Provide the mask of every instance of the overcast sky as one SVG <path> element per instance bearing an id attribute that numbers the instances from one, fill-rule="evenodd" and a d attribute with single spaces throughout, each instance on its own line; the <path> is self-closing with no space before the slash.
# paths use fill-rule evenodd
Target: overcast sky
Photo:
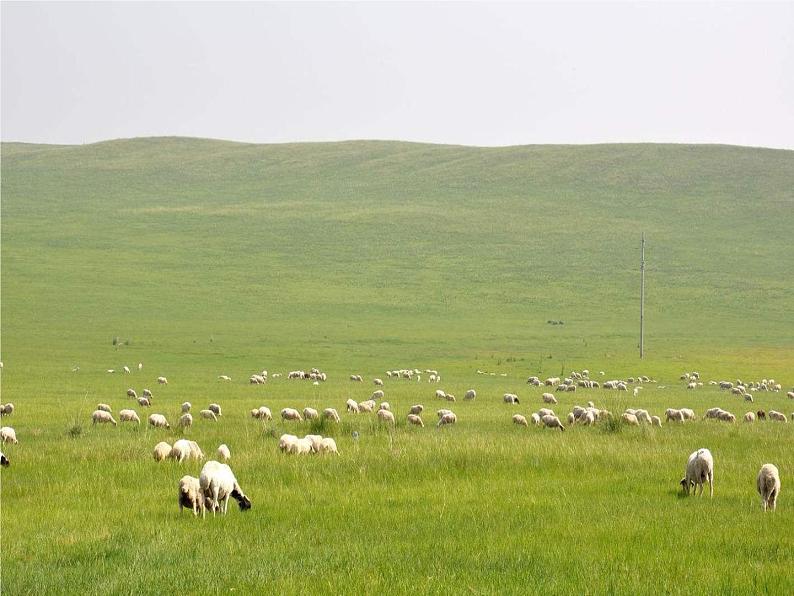
<path id="1" fill-rule="evenodd" d="M 2 1 L 1 139 L 49 143 L 81 143 L 123 137 L 178 135 L 267 142 L 377 138 L 477 145 L 619 142 L 694 142 L 794 148 L 794 2 L 733 4 L 567 3 L 544 4 L 372 3 L 15 3 Z"/>

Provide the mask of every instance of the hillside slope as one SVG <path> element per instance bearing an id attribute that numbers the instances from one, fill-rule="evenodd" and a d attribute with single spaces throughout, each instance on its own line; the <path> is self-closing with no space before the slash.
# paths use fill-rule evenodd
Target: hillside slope
<path id="1" fill-rule="evenodd" d="M 794 345 L 794 252 L 789 238 L 794 220 L 794 152 L 725 146 L 623 145 L 480 148 L 372 141 L 310 144 L 256 145 L 183 138 L 145 138 L 76 146 L 2 145 L 2 348 L 19 360 L 103 363 L 95 347 L 109 348 L 112 336 L 132 339 L 130 349 L 193 358 L 197 364 L 211 357 L 257 361 L 358 363 L 462 362 L 497 354 L 574 362 L 617 354 L 633 359 L 637 340 L 640 231 L 647 233 L 647 328 L 649 353 L 660 357 L 753 350 L 791 350 Z"/>

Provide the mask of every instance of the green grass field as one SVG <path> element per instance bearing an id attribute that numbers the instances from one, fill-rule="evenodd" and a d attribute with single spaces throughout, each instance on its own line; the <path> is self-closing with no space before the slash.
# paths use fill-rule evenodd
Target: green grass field
<path id="1" fill-rule="evenodd" d="M 678 376 L 697 369 L 705 380 L 773 377 L 785 385 L 783 393 L 757 393 L 752 409 L 794 410 L 784 391 L 794 388 L 794 249 L 794 152 L 740 147 L 661 145 L 540 146 L 487 149 L 388 142 L 258 145 L 163 137 L 74 146 L 2 145 L 2 399 L 17 408 L 2 424 L 15 427 L 20 443 L 3 449 L 13 463 L 0 474 L 2 592 L 7 593 L 502 593 L 792 593 L 794 553 L 794 425 L 696 422 L 654 429 L 569 428 L 565 433 L 513 426 L 510 417 L 539 409 L 541 391 L 524 385 L 527 375 L 551 376 L 585 367 L 615 378 L 648 374 L 656 379 L 637 396 L 584 389 L 560 398 L 559 417 L 589 400 L 616 413 L 631 405 L 661 415 L 666 407 L 723 407 L 741 417 L 746 403 L 709 385 L 687 392 Z M 200 463 L 153 462 L 153 444 L 181 436 L 176 429 L 91 427 L 89 415 L 98 401 L 128 408 L 127 387 L 153 389 L 153 408 L 175 422 L 181 401 L 221 403 L 225 414 L 217 424 L 200 420 L 186 433 L 210 455 L 222 441 L 232 448 L 232 466 L 254 509 L 202 521 L 177 511 L 176 484 L 183 474 L 199 475 Z M 368 398 L 378 375 L 399 422 L 395 430 L 382 429 L 371 416 L 343 414 L 342 425 L 320 429 L 338 440 L 340 457 L 286 458 L 275 447 L 288 422 L 259 423 L 247 415 L 253 406 L 343 408 L 346 398 Z M 681 498 L 678 488 L 688 454 L 707 446 L 715 456 L 715 498 Z M 766 461 L 779 465 L 783 486 L 776 514 L 762 514 L 754 477 Z M 330 374 L 327 384 L 272 379 L 266 386 L 248 386 L 247 376 L 266 367 L 272 373 L 317 366 Z M 471 386 L 479 391 L 476 402 L 456 402 L 457 426 L 435 429 L 436 388 L 462 395 Z M 647 235 L 646 359 L 637 358 L 640 232 Z M 443 374 L 441 385 L 385 379 L 387 368 L 436 368 Z M 424 430 L 405 426 L 405 414 L 413 402 L 426 405 Z M 501 403 L 508 390 L 522 396 L 517 407 Z M 350 373 L 364 374 L 367 384 L 350 383 Z"/>

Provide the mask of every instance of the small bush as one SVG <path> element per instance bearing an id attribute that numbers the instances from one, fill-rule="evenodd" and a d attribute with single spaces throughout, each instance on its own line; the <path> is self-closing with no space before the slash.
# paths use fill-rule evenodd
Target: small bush
<path id="1" fill-rule="evenodd" d="M 73 440 L 81 436 L 82 432 L 82 426 L 79 422 L 75 422 L 68 428 L 67 433 Z"/>
<path id="2" fill-rule="evenodd" d="M 603 432 L 610 434 L 618 433 L 622 431 L 623 425 L 620 418 L 610 415 L 600 425 Z"/>

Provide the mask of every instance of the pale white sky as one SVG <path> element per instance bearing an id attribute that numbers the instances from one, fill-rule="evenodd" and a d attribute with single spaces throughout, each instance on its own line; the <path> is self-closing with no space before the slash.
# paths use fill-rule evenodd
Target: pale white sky
<path id="1" fill-rule="evenodd" d="M 398 3 L 2 3 L 0 136 L 6 141 L 81 143 L 122 137 L 177 135 L 269 142 L 377 138 L 477 145 L 619 142 L 694 142 L 794 148 L 794 3 L 524 3 L 520 4 Z"/>

